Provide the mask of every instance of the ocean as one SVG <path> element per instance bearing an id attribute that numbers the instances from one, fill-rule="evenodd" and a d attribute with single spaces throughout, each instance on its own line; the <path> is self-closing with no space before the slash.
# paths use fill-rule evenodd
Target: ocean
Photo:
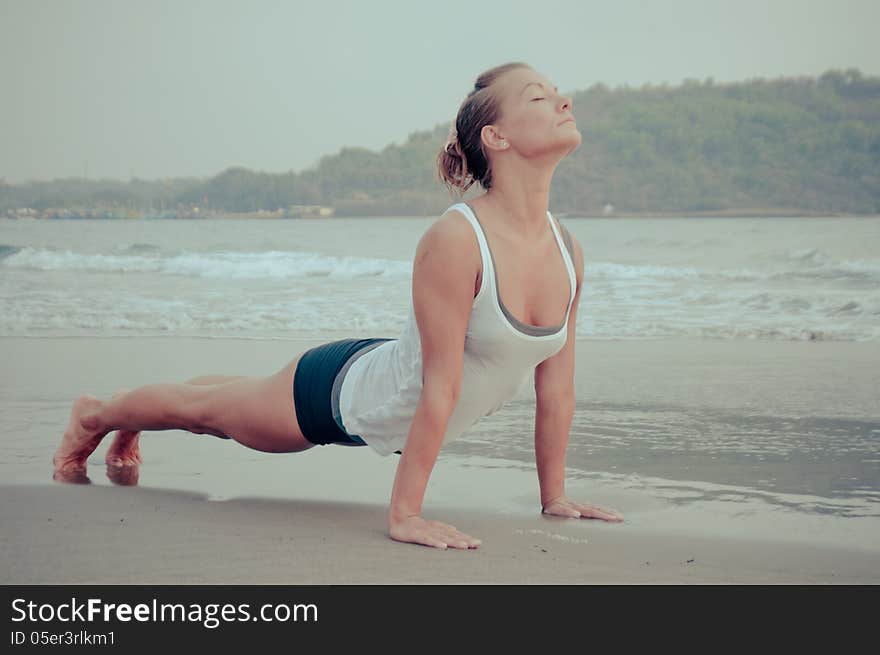
<path id="1" fill-rule="evenodd" d="M 410 301 L 412 255 L 431 218 L 355 218 L 299 220 L 0 220 L 0 336 L 150 336 L 168 334 L 204 337 L 246 337 L 280 339 L 318 334 L 395 336 L 403 326 Z M 571 219 L 562 220 L 581 242 L 585 256 L 585 285 L 580 304 L 577 331 L 578 339 L 632 339 L 682 337 L 717 339 L 874 341 L 880 339 L 880 221 L 873 218 L 733 218 Z"/>

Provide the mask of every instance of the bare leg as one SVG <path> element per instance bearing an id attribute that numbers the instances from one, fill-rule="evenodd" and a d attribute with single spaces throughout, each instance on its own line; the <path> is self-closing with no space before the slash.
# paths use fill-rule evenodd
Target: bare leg
<path id="1" fill-rule="evenodd" d="M 143 462 L 139 448 L 139 441 L 140 431 L 124 430 L 117 431 L 113 441 L 105 456 L 105 461 L 106 465 L 119 468 L 125 467 L 137 466 Z M 112 398 L 116 400 L 128 393 L 128 390 L 121 390 Z"/>
<path id="2" fill-rule="evenodd" d="M 296 452 L 308 449 L 315 445 L 304 438 L 297 422 L 292 397 L 292 382 L 298 358 L 269 378 L 252 378 L 241 376 L 206 376 L 194 379 L 205 384 L 155 384 L 118 394 L 107 403 L 86 394 L 75 401 L 67 429 L 53 460 L 56 471 L 67 472 L 85 471 L 87 458 L 110 431 L 117 429 L 129 443 L 129 448 L 140 430 L 182 429 L 199 434 L 208 434 L 233 439 L 249 447 L 266 452 Z M 219 377 L 227 381 L 211 385 Z M 136 456 L 129 460 L 135 464 Z"/>
<path id="3" fill-rule="evenodd" d="M 117 467 L 136 466 L 143 462 L 139 447 L 139 439 L 140 431 L 118 430 L 111 445 L 106 454 L 105 463 L 109 466 Z M 207 385 L 222 384 L 242 379 L 247 376 L 230 376 L 210 375 L 197 377 L 189 380 L 185 384 L 196 385 Z M 121 390 L 114 396 L 114 400 L 129 392 L 129 390 Z M 225 435 L 221 438 L 230 438 Z"/>
<path id="4" fill-rule="evenodd" d="M 205 376 L 200 376 L 187 381 L 186 384 L 197 385 L 205 385 L 224 384 L 228 382 L 244 379 L 248 376 L 232 376 L 210 375 Z"/>

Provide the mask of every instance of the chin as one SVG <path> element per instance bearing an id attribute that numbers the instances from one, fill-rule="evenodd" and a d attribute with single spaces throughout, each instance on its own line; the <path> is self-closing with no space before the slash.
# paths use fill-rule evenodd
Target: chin
<path id="1" fill-rule="evenodd" d="M 563 158 L 578 148 L 581 144 L 581 136 L 579 132 L 571 129 L 571 133 L 561 137 L 557 134 L 555 138 L 549 139 L 541 143 L 534 143 L 531 148 L 519 150 L 526 158 L 545 158 L 547 157 L 559 159 Z"/>
<path id="2" fill-rule="evenodd" d="M 564 140 L 566 150 L 565 153 L 569 154 L 574 151 L 580 146 L 582 141 L 582 137 L 580 133 L 577 129 L 574 129 L 571 136 Z"/>
<path id="3" fill-rule="evenodd" d="M 574 131 L 574 133 L 571 137 L 558 140 L 557 148 L 561 155 L 565 156 L 576 150 L 581 145 L 582 139 L 579 132 Z"/>

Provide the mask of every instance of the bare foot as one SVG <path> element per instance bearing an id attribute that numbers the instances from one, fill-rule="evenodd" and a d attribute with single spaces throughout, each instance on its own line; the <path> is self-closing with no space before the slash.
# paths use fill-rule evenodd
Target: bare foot
<path id="1" fill-rule="evenodd" d="M 140 432 L 136 432 L 124 430 L 118 430 L 111 445 L 106 454 L 105 458 L 105 462 L 108 466 L 121 467 L 139 466 L 143 462 L 139 448 L 139 436 Z"/>
<path id="2" fill-rule="evenodd" d="M 53 480 L 67 484 L 91 484 L 91 481 L 85 471 L 79 470 L 56 470 L 53 474 Z"/>
<path id="3" fill-rule="evenodd" d="M 107 478 L 114 484 L 120 486 L 137 486 L 139 478 L 139 466 L 116 466 L 107 464 L 106 468 Z"/>
<path id="4" fill-rule="evenodd" d="M 88 395 L 83 395 L 75 401 L 72 408 L 69 422 L 59 446 L 53 458 L 55 473 L 60 477 L 68 476 L 78 472 L 85 474 L 87 467 L 86 463 L 89 456 L 97 447 L 108 431 L 101 427 L 95 414 L 103 404 L 99 399 Z"/>

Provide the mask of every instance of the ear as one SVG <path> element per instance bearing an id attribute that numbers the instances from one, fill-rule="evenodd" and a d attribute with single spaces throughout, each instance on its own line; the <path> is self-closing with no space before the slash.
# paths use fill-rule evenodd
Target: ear
<path id="1" fill-rule="evenodd" d="M 500 132 L 496 126 L 492 125 L 485 125 L 481 131 L 481 139 L 485 147 L 492 150 L 505 150 L 509 148 L 509 141 Z"/>

